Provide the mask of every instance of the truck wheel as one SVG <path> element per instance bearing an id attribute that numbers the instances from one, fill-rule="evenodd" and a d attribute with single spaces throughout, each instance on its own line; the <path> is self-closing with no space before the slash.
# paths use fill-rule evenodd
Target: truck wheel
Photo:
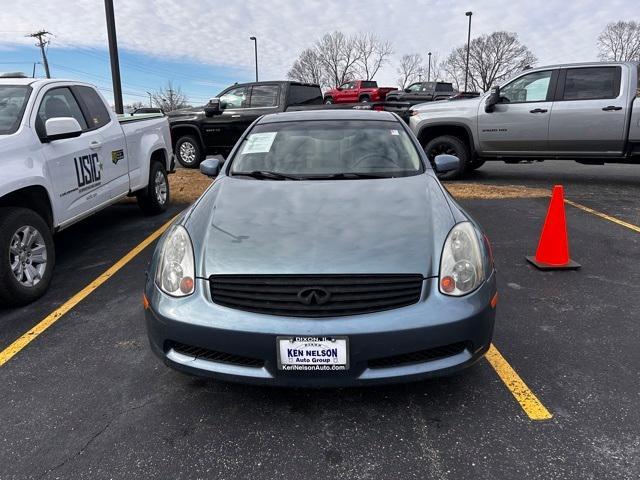
<path id="1" fill-rule="evenodd" d="M 184 136 L 179 138 L 175 146 L 175 153 L 180 164 L 186 168 L 197 168 L 203 159 L 202 150 L 198 140 L 193 136 Z"/>
<path id="2" fill-rule="evenodd" d="M 324 103 L 325 104 L 333 104 L 333 100 L 332 97 L 326 97 L 325 96 L 323 104 Z"/>
<path id="3" fill-rule="evenodd" d="M 164 165 L 159 162 L 155 161 L 151 163 L 150 169 L 149 180 L 147 187 L 137 193 L 138 204 L 143 212 L 147 215 L 153 215 L 165 212 L 169 203 L 170 193 L 168 178 Z"/>
<path id="4" fill-rule="evenodd" d="M 360 97 L 359 100 L 360 103 L 369 103 L 370 99 L 370 97 L 366 95 L 364 95 Z"/>
<path id="5" fill-rule="evenodd" d="M 42 217 L 32 210 L 24 208 L 5 207 L 0 209 L 0 306 L 19 306 L 33 302 L 45 293 L 51 280 L 55 261 L 55 255 L 54 244 L 50 228 Z"/>
<path id="6" fill-rule="evenodd" d="M 435 138 L 429 141 L 424 147 L 425 152 L 432 165 L 435 165 L 434 162 L 435 157 L 440 154 L 448 154 L 456 156 L 460 159 L 460 164 L 459 168 L 453 171 L 442 174 L 437 174 L 438 178 L 448 180 L 458 179 L 463 177 L 467 172 L 469 168 L 469 161 L 470 155 L 467 147 L 463 141 L 457 137 L 448 135 L 444 135 Z"/>

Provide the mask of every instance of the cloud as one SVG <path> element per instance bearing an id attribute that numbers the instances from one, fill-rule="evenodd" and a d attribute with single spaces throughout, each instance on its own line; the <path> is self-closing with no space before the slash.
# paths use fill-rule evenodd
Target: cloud
<path id="1" fill-rule="evenodd" d="M 490 0 L 461 2 L 440 0 L 369 0 L 365 3 L 340 0 L 208 0 L 163 0 L 133 1 L 115 0 L 119 46 L 125 49 L 161 58 L 183 59 L 244 72 L 246 77 L 253 69 L 253 43 L 248 39 L 252 34 L 258 37 L 260 68 L 263 78 L 283 78 L 298 53 L 327 31 L 341 30 L 347 33 L 372 32 L 393 43 L 395 57 L 378 75 L 378 81 L 393 84 L 396 78 L 395 65 L 402 54 L 436 52 L 443 60 L 450 50 L 466 41 L 467 21 L 464 12 L 472 9 L 472 36 L 499 30 L 517 31 L 522 41 L 538 56 L 541 64 L 593 60 L 597 58 L 596 37 L 606 23 L 624 18 L 635 5 L 635 0 L 552 2 L 543 3 L 520 0 Z M 95 0 L 21 0 L 4 3 L 0 20 L 0 31 L 34 31 L 44 27 L 54 33 L 52 47 L 82 47 L 103 48 L 107 45 L 103 2 Z M 4 33 L 0 37 L 0 48 L 16 44 L 32 45 L 32 39 Z"/>

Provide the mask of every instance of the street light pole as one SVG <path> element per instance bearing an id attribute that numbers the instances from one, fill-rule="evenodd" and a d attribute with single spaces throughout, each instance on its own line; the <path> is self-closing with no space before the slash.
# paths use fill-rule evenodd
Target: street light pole
<path id="1" fill-rule="evenodd" d="M 431 61 L 432 52 L 428 52 L 428 78 L 427 80 L 429 83 L 430 79 Z"/>
<path id="2" fill-rule="evenodd" d="M 255 77 L 257 83 L 258 81 L 258 58 L 257 43 L 257 39 L 254 35 L 249 38 L 254 42 L 255 60 Z"/>
<path id="3" fill-rule="evenodd" d="M 465 92 L 467 92 L 468 73 L 469 69 L 469 61 L 470 45 L 471 23 L 472 12 L 470 11 L 469 11 L 464 14 L 469 17 L 468 31 L 467 50 L 466 56 L 465 79 Z"/>
<path id="4" fill-rule="evenodd" d="M 105 7 L 109 49 L 111 67 L 113 90 L 114 96 L 115 110 L 117 114 L 123 114 L 123 104 L 118 54 L 116 30 L 114 13 L 113 0 L 105 0 Z"/>
<path id="5" fill-rule="evenodd" d="M 149 98 L 149 107 L 153 108 L 152 99 L 152 93 L 151 93 L 147 91 L 146 93 L 148 94 Z"/>

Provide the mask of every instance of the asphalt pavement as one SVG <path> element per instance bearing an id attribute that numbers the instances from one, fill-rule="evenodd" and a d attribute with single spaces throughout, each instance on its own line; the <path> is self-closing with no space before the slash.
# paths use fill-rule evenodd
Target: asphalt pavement
<path id="1" fill-rule="evenodd" d="M 141 296 L 145 269 L 153 249 L 149 246 L 0 368 L 0 479 L 57 478 L 289 479 L 293 478 L 406 479 L 640 479 L 640 323 L 640 233 L 570 205 L 566 206 L 572 257 L 584 266 L 579 271 L 539 272 L 524 260 L 534 253 L 549 199 L 523 198 L 505 200 L 459 200 L 483 226 L 492 242 L 499 275 L 499 300 L 494 345 L 552 415 L 551 420 L 532 421 L 487 360 L 453 377 L 397 386 L 326 390 L 303 390 L 244 386 L 182 375 L 165 367 L 148 349 L 143 320 Z M 0 352 L 74 295 L 184 207 L 179 205 L 162 217 L 143 217 L 134 203 L 114 206 L 56 236 L 58 261 L 52 287 L 43 299 L 23 309 L 0 310 Z M 582 166 L 569 161 L 511 165 L 488 163 L 472 175 L 470 182 L 547 187 L 563 183 L 567 199 L 635 225 L 640 225 L 640 166 Z"/>

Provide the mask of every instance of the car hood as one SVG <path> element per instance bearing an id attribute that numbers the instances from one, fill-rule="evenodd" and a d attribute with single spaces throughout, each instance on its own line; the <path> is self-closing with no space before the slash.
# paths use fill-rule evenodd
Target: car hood
<path id="1" fill-rule="evenodd" d="M 483 97 L 477 97 L 475 98 L 453 100 L 445 100 L 433 102 L 420 103 L 411 108 L 412 110 L 420 112 L 433 112 L 450 110 L 461 109 L 468 109 L 475 112 Z"/>
<path id="2" fill-rule="evenodd" d="M 443 242 L 455 222 L 442 188 L 430 174 L 392 179 L 323 181 L 263 181 L 225 177 L 220 178 L 193 210 L 185 224 L 192 237 L 199 277 L 214 274 L 282 274 L 419 273 L 426 277 L 436 275 Z"/>

